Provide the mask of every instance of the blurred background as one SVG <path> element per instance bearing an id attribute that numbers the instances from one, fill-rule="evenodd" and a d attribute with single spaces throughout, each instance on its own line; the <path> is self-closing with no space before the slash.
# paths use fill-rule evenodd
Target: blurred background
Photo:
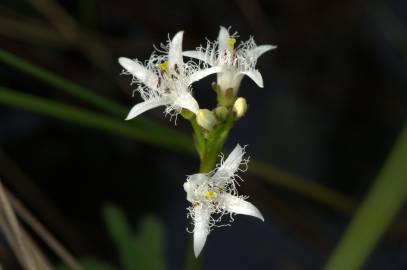
<path id="1" fill-rule="evenodd" d="M 117 58 L 123 56 L 145 60 L 154 48 L 181 29 L 185 31 L 183 49 L 191 49 L 205 42 L 205 38 L 216 39 L 220 24 L 239 32 L 238 42 L 254 36 L 257 44 L 273 44 L 279 47 L 259 58 L 258 67 L 263 76 L 265 88 L 259 89 L 248 79 L 243 80 L 240 93 L 251 104 L 247 116 L 235 126 L 226 145 L 226 154 L 238 143 L 246 145 L 253 162 L 240 189 L 266 215 L 264 225 L 251 217 L 238 216 L 231 227 L 217 228 L 209 237 L 205 250 L 204 269 L 281 269 L 285 270 L 322 269 L 382 166 L 404 125 L 407 117 L 407 3 L 403 1 L 289 1 L 285 0 L 173 1 L 113 1 L 1 0 L 0 9 L 0 175 L 4 184 L 79 260 L 89 257 L 123 270 L 123 257 L 109 227 L 109 208 L 121 209 L 138 240 L 143 222 L 150 217 L 162 236 L 157 241 L 166 269 L 183 269 L 190 235 L 185 231 L 191 222 L 185 218 L 187 203 L 182 186 L 187 174 L 196 173 L 199 163 L 188 141 L 181 143 L 192 131 L 184 119 L 170 122 L 159 109 L 146 113 L 142 119 L 124 123 L 127 110 L 141 98 L 132 95 L 129 76 L 121 76 Z M 407 214 L 405 206 L 393 221 L 363 269 L 407 269 Z M 209 77 L 194 86 L 201 105 L 214 106 L 215 96 L 209 85 L 216 77 Z M 5 269 L 19 269 L 5 238 L 0 238 L 0 260 Z M 61 263 L 50 249 L 40 244 L 53 263 Z M 92 95 L 105 97 L 102 102 Z M 15 93 L 28 95 L 13 97 Z"/>

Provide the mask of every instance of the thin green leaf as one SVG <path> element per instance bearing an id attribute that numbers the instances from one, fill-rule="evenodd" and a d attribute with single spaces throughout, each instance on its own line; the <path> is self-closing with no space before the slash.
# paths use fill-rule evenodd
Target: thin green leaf
<path id="1" fill-rule="evenodd" d="M 143 218 L 137 235 L 135 240 L 137 248 L 139 252 L 144 259 L 143 261 L 144 265 L 139 269 L 161 270 L 165 270 L 164 251 L 164 230 L 163 226 L 158 219 L 153 216 L 148 216 Z"/>
<path id="2" fill-rule="evenodd" d="M 116 268 L 115 268 L 109 264 L 100 260 L 89 258 L 83 258 L 85 259 L 81 259 L 80 262 L 84 269 L 89 270 L 116 270 Z M 66 265 L 58 265 L 60 266 L 56 267 L 57 270 L 72 270 Z"/>
<path id="3" fill-rule="evenodd" d="M 314 182 L 292 174 L 274 166 L 257 160 L 251 160 L 248 171 L 253 174 L 261 178 L 270 184 L 275 185 L 300 194 L 306 197 L 330 207 L 336 210 L 350 215 L 353 214 L 357 206 L 357 202 L 334 190 Z"/>
<path id="4" fill-rule="evenodd" d="M 47 70 L 32 64 L 23 59 L 16 56 L 4 50 L 0 49 L 0 61 L 1 61 L 7 64 L 44 82 L 78 98 L 106 111 L 110 112 L 123 118 L 126 115 L 127 109 L 123 106 L 115 102 L 101 96 L 88 89 L 85 88 L 66 79 L 65 79 L 58 75 Z"/>
<path id="5" fill-rule="evenodd" d="M 115 270 L 115 268 L 109 264 L 99 260 L 88 258 L 84 258 L 86 259 L 82 259 L 81 262 L 82 266 L 87 270 Z"/>
<path id="6" fill-rule="evenodd" d="M 143 258 L 136 252 L 136 248 L 133 241 L 134 236 L 130 225 L 124 213 L 118 208 L 112 205 L 106 205 L 103 209 L 103 215 L 109 234 L 111 238 L 114 242 L 119 254 L 121 264 L 124 269 L 128 270 L 132 270 L 143 269 L 138 267 L 140 262 Z"/>
<path id="7" fill-rule="evenodd" d="M 361 269 L 380 239 L 385 233 L 395 216 L 403 205 L 407 197 L 407 125 L 400 136 L 383 167 L 372 186 L 366 198 L 363 202 L 360 208 L 348 227 L 325 268 L 327 270 L 338 270 L 342 269 L 351 270 Z"/>
<path id="8" fill-rule="evenodd" d="M 111 237 L 115 243 L 119 253 L 121 263 L 124 269 L 129 270 L 147 269 L 152 270 L 165 270 L 164 253 L 164 232 L 163 227 L 159 220 L 151 216 L 143 218 L 138 233 L 134 234 L 125 214 L 118 208 L 112 205 L 106 205 L 103 210 L 104 219 Z"/>
<path id="9" fill-rule="evenodd" d="M 161 128 L 155 131 L 131 125 L 123 121 L 119 121 L 115 118 L 66 105 L 56 102 L 26 94 L 21 93 L 11 89 L 0 86 L 0 102 L 9 105 L 26 110 L 66 120 L 87 126 L 99 129 L 113 133 L 130 137 L 140 141 L 183 152 L 192 152 L 193 148 L 192 144 L 185 143 L 191 141 L 189 137 L 181 134 L 176 133 L 169 129 L 164 132 Z"/>

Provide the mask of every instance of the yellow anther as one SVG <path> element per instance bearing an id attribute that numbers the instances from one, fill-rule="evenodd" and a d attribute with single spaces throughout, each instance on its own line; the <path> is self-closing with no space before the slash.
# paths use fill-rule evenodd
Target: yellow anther
<path id="1" fill-rule="evenodd" d="M 166 73 L 170 72 L 169 71 L 169 67 L 168 60 L 164 61 L 163 63 L 159 64 L 159 68 Z"/>
<path id="2" fill-rule="evenodd" d="M 236 39 L 234 38 L 230 38 L 228 39 L 228 43 L 229 45 L 231 50 L 235 49 L 234 48 L 235 42 L 236 44 Z"/>
<path id="3" fill-rule="evenodd" d="M 216 198 L 218 194 L 216 192 L 212 191 L 207 191 L 209 192 L 206 192 L 205 196 L 210 199 L 212 199 Z"/>

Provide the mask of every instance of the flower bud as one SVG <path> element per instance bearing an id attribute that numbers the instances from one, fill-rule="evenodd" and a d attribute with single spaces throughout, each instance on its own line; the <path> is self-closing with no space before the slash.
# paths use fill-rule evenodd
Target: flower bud
<path id="1" fill-rule="evenodd" d="M 218 120 L 222 121 L 226 120 L 227 117 L 229 112 L 227 108 L 224 106 L 220 106 L 214 109 L 215 116 L 216 116 Z"/>
<path id="2" fill-rule="evenodd" d="M 238 97 L 240 98 L 237 98 L 233 106 L 233 108 L 232 110 L 236 118 L 238 119 L 244 116 L 246 112 L 248 107 L 246 99 L 242 97 Z"/>
<path id="3" fill-rule="evenodd" d="M 199 125 L 204 128 L 208 130 L 212 130 L 216 125 L 218 122 L 216 118 L 214 113 L 207 109 L 199 109 L 196 115 L 196 120 Z"/>

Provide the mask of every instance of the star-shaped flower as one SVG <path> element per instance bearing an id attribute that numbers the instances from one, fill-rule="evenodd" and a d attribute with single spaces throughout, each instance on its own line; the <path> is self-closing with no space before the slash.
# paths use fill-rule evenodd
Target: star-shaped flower
<path id="1" fill-rule="evenodd" d="M 243 159 L 245 152 L 241 146 L 237 145 L 226 160 L 222 160 L 215 170 L 207 174 L 200 173 L 189 176 L 184 184 L 184 189 L 187 194 L 187 200 L 193 205 L 188 208 L 190 217 L 192 218 L 194 226 L 194 252 L 196 257 L 199 255 L 203 248 L 207 238 L 213 226 L 223 226 L 218 224 L 221 220 L 223 215 L 228 214 L 242 214 L 256 217 L 264 221 L 263 217 L 259 210 L 250 202 L 246 201 L 247 197 L 239 196 L 236 187 L 238 185 L 237 181 L 242 179 L 236 173 L 243 170 L 239 168 L 242 164 L 247 167 L 248 159 Z"/>
<path id="2" fill-rule="evenodd" d="M 198 59 L 214 67 L 221 67 L 222 71 L 217 74 L 217 83 L 221 91 L 233 90 L 233 95 L 236 96 L 242 79 L 246 75 L 254 81 L 259 87 L 263 88 L 263 80 L 259 71 L 255 68 L 258 58 L 264 53 L 277 47 L 273 45 L 265 45 L 257 46 L 252 37 L 247 42 L 242 42 L 239 46 L 235 47 L 237 33 L 230 35 L 228 29 L 222 26 L 221 25 L 218 37 L 217 42 L 208 42 L 206 47 L 199 47 L 194 51 L 184 51 L 182 55 Z"/>
<path id="3" fill-rule="evenodd" d="M 206 68 L 203 69 L 191 61 L 184 63 L 182 55 L 182 49 L 183 31 L 179 31 L 165 47 L 165 55 L 160 55 L 154 52 L 144 66 L 138 59 L 133 60 L 123 57 L 119 57 L 119 62 L 126 72 L 125 73 L 133 76 L 133 82 L 138 84 L 137 90 L 144 101 L 135 105 L 130 111 L 126 119 L 129 120 L 148 110 L 161 106 L 166 106 L 165 113 L 173 116 L 178 114 L 184 108 L 196 114 L 199 109 L 199 105 L 192 95 L 191 84 L 211 74 L 219 71 L 220 69 L 216 67 Z"/>

